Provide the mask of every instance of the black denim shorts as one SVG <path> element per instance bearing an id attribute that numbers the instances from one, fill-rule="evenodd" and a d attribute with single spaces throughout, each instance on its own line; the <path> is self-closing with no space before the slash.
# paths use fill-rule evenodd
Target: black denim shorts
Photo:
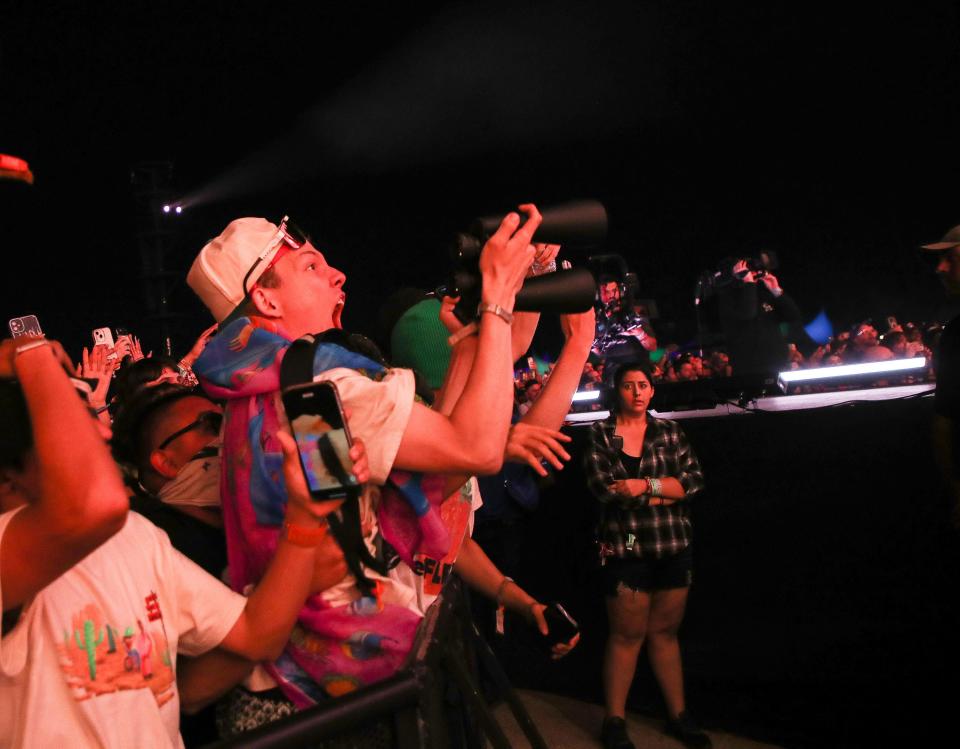
<path id="1" fill-rule="evenodd" d="M 621 584 L 630 590 L 647 592 L 688 587 L 693 583 L 693 564 L 692 546 L 688 545 L 680 553 L 658 559 L 636 558 L 608 558 L 601 570 L 604 594 L 609 597 L 616 597 Z"/>

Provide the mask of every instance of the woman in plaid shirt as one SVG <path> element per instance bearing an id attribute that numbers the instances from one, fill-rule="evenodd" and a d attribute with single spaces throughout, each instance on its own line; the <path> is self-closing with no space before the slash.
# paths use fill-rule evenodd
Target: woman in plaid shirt
<path id="1" fill-rule="evenodd" d="M 624 721 L 626 697 L 633 679 L 638 655 L 646 639 L 651 666 L 663 693 L 668 711 L 667 732 L 691 747 L 710 747 L 710 740 L 685 709 L 680 651 L 677 637 L 692 577 L 691 526 L 689 516 L 689 499 L 704 487 L 702 469 L 678 422 L 650 417 L 646 412 L 654 392 L 648 362 L 633 362 L 620 365 L 614 379 L 614 412 L 610 419 L 592 425 L 585 463 L 588 487 L 602 505 L 598 533 L 610 631 L 603 668 L 606 715 L 602 735 L 605 747 L 632 749 Z"/>

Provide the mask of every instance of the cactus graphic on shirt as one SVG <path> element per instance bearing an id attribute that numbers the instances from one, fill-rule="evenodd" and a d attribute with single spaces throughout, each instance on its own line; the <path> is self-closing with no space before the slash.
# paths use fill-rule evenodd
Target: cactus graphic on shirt
<path id="1" fill-rule="evenodd" d="M 78 630 L 74 629 L 74 637 L 77 647 L 86 652 L 91 681 L 95 681 L 96 677 L 96 647 L 102 643 L 103 639 L 103 633 L 101 630 L 95 637 L 94 633 L 96 628 L 92 620 L 88 619 L 83 622 L 83 643 L 80 639 L 80 634 Z"/>
<path id="2" fill-rule="evenodd" d="M 116 652 L 116 642 L 113 628 L 108 623 L 105 627 L 107 632 L 108 644 L 108 650 L 107 652 L 111 654 Z"/>

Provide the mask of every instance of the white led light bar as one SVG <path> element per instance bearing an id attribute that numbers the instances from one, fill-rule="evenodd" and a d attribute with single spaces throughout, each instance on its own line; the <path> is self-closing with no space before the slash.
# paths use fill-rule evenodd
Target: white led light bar
<path id="1" fill-rule="evenodd" d="M 779 379 L 782 384 L 790 384 L 809 381 L 832 379 L 869 374 L 880 374 L 904 372 L 912 370 L 923 369 L 926 365 L 926 360 L 923 356 L 910 359 L 862 363 L 812 369 L 779 372 Z"/>
<path id="2" fill-rule="evenodd" d="M 600 397 L 601 391 L 593 390 L 595 391 L 581 391 L 575 392 L 572 398 L 573 402 L 597 400 Z"/>

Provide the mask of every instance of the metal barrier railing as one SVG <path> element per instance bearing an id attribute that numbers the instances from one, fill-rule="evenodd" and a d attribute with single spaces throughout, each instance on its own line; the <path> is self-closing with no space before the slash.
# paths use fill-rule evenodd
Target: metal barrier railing
<path id="1" fill-rule="evenodd" d="M 211 749 L 291 749 L 299 747 L 358 747 L 383 745 L 383 733 L 368 745 L 355 738 L 343 743 L 347 735 L 378 722 L 389 735 L 388 745 L 400 749 L 445 749 L 482 747 L 484 735 L 494 749 L 510 749 L 509 741 L 487 706 L 478 683 L 478 662 L 500 690 L 533 749 L 546 749 L 546 744 L 514 691 L 496 658 L 474 625 L 459 580 L 452 575 L 439 598 L 430 608 L 421 624 L 406 664 L 396 675 L 381 682 L 230 739 L 211 745 Z M 451 703 L 451 693 L 459 702 Z"/>

